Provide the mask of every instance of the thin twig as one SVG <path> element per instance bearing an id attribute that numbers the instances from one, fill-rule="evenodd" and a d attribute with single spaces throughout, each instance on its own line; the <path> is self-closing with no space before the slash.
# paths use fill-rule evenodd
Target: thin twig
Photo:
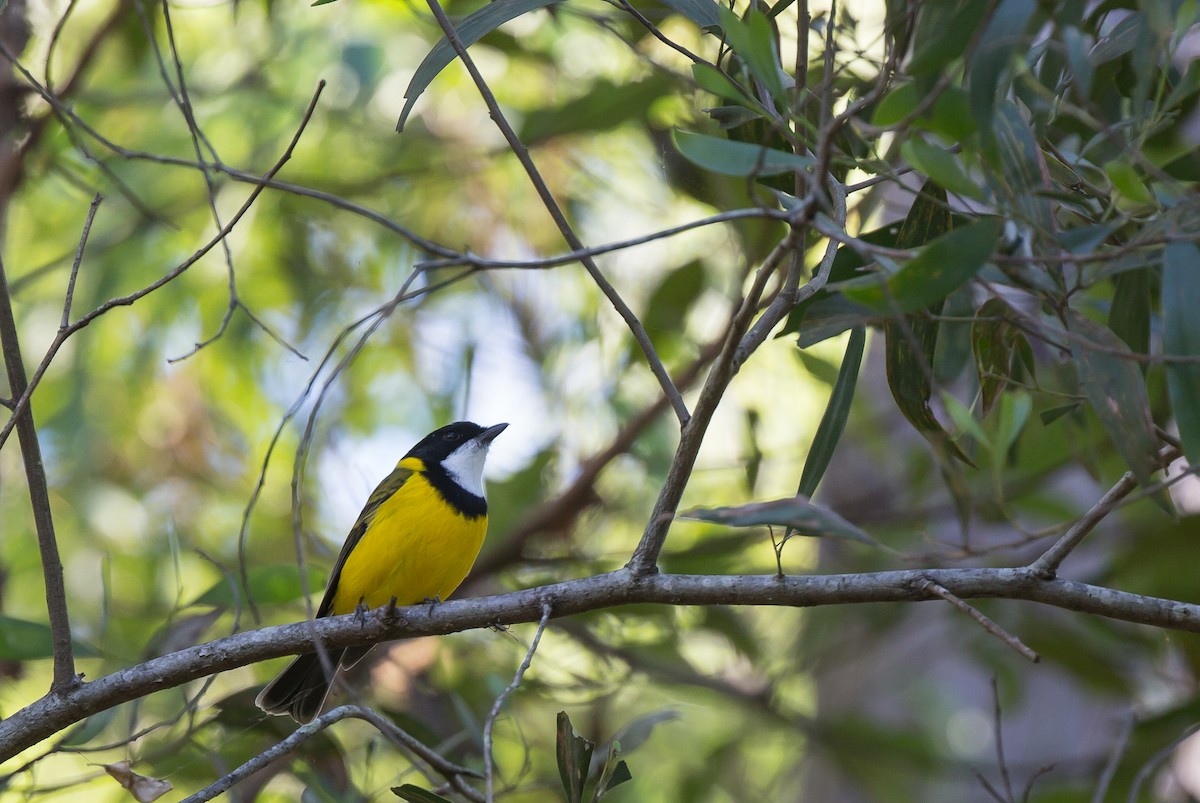
<path id="1" fill-rule="evenodd" d="M 1096 788 L 1091 799 L 1091 803 L 1104 803 L 1109 788 L 1128 746 L 1137 717 L 1135 713 L 1131 711 L 1123 720 L 1120 731 L 1098 780 Z"/>
<path id="2" fill-rule="evenodd" d="M 59 350 L 69 337 L 89 325 L 97 318 L 120 306 L 129 306 L 172 281 L 185 272 L 221 242 L 235 228 L 268 185 L 264 182 L 257 184 L 229 222 L 204 245 L 170 271 L 151 283 L 133 292 L 106 301 L 67 327 L 59 329 L 38 366 L 29 380 L 29 384 L 13 403 L 13 413 L 0 432 L 0 447 L 4 444 L 16 423 L 19 415 L 29 402 L 30 396 Z M 326 84 L 322 79 L 318 85 L 298 127 L 283 154 L 264 176 L 267 180 L 277 174 L 290 159 L 315 110 L 319 98 Z"/>
<path id="3" fill-rule="evenodd" d="M 996 675 L 992 674 L 991 685 L 993 700 L 993 718 L 994 736 L 993 740 L 997 758 L 999 771 L 1002 779 L 1007 800 L 1011 803 L 1015 803 L 1010 776 L 1008 769 L 1003 747 L 1002 718 L 1002 712 Z"/>
<path id="4" fill-rule="evenodd" d="M 1015 636 L 1009 633 L 980 611 L 932 580 L 925 579 L 918 583 L 918 587 L 939 597 L 970 617 L 988 632 L 997 637 L 1008 646 L 1030 661 L 1036 663 L 1040 661 L 1040 656 L 1034 651 L 1025 645 Z"/>
<path id="5" fill-rule="evenodd" d="M 519 687 L 525 673 L 530 666 L 544 631 L 552 613 L 552 606 L 547 601 L 543 606 L 542 616 L 526 654 L 510 683 L 497 697 L 484 724 L 482 742 L 484 756 L 486 800 L 490 803 L 494 800 L 494 762 L 492 744 L 492 734 L 495 722 L 507 698 Z"/>
<path id="6" fill-rule="evenodd" d="M 1122 500 L 1136 488 L 1138 484 L 1131 472 L 1126 472 L 1116 484 L 1105 493 L 1097 503 L 1075 522 L 1065 534 L 1032 563 L 1027 568 L 1037 576 L 1048 579 L 1055 576 L 1058 568 L 1065 559 L 1100 522 L 1119 506 Z M 1160 451 L 1159 456 L 1162 465 L 1168 465 L 1181 455 L 1181 451 L 1175 446 L 1168 446 Z"/>
<path id="7" fill-rule="evenodd" d="M 306 741 L 335 723 L 348 718 L 360 719 L 372 725 L 391 741 L 408 749 L 450 782 L 458 792 L 474 800 L 483 800 L 468 784 L 460 783 L 463 776 L 477 777 L 477 772 L 450 762 L 412 736 L 371 709 L 359 706 L 345 705 L 331 710 L 295 730 L 291 735 L 250 759 L 237 768 L 203 789 L 184 799 L 181 803 L 200 803 L 211 800 L 233 788 L 237 784 L 272 763 L 294 752 Z"/>
<path id="8" fill-rule="evenodd" d="M 582 251 L 584 247 L 544 180 L 524 145 L 506 118 L 489 87 L 438 0 L 426 0 L 447 39 L 470 74 L 494 122 L 500 130 L 528 176 L 533 186 L 566 242 L 574 251 Z M 591 277 L 624 321 L 642 350 L 648 364 L 664 393 L 670 400 L 681 427 L 685 427 L 690 417 L 687 407 L 657 353 L 644 326 L 590 257 L 583 257 L 580 261 Z"/>
<path id="9" fill-rule="evenodd" d="M 35 421 L 28 400 L 30 386 L 26 376 L 15 318 L 4 265 L 0 259 L 0 343 L 11 392 L 18 401 L 13 404 L 9 424 L 16 427 L 33 514 L 43 572 L 53 652 L 53 667 L 52 694 L 66 693 L 81 681 L 76 677 L 62 564 L 57 545 L 47 481 Z"/>
<path id="10" fill-rule="evenodd" d="M 96 193 L 90 205 L 70 272 L 64 303 L 60 327 L 64 328 L 68 327 L 76 282 L 93 222 L 99 206 L 103 199 L 101 193 Z"/>

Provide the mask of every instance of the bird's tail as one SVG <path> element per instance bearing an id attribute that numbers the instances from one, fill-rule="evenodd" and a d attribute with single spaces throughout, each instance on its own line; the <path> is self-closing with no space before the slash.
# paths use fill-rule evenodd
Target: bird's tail
<path id="1" fill-rule="evenodd" d="M 303 724 L 310 722 L 320 711 L 329 692 L 333 677 L 327 675 L 320 654 L 313 653 L 298 656 L 286 669 L 260 692 L 255 701 L 256 705 L 266 713 L 276 715 L 288 714 L 297 722 Z M 329 668 L 333 673 L 342 662 L 343 650 L 328 650 L 327 655 Z"/>

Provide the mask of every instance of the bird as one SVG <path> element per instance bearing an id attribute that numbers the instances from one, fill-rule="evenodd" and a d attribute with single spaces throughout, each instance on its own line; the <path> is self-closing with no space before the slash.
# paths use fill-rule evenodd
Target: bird
<path id="1" fill-rule="evenodd" d="M 457 589 L 472 567 L 482 545 L 488 524 L 483 468 L 491 442 L 509 425 L 503 422 L 486 428 L 465 420 L 439 428 L 414 445 L 372 492 L 350 531 L 334 565 L 316 618 L 339 615 L 392 604 L 405 605 L 444 600 Z M 269 715 L 290 715 L 297 723 L 306 724 L 318 715 L 327 699 L 335 670 L 355 665 L 372 647 L 325 650 L 327 661 L 318 653 L 301 654 L 260 692 L 254 703 Z"/>

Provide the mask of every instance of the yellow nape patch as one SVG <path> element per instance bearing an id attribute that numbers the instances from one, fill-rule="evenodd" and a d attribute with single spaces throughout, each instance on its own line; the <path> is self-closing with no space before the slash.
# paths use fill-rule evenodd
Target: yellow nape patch
<path id="1" fill-rule="evenodd" d="M 414 472 L 394 494 L 379 506 L 363 535 L 346 560 L 339 577 L 331 613 L 344 614 L 354 611 L 361 601 L 371 608 L 385 606 L 394 597 L 399 605 L 416 604 L 432 598 L 446 599 L 456 590 L 470 570 L 479 552 L 486 532 L 487 516 L 467 519 L 450 506 L 419 471 Z"/>

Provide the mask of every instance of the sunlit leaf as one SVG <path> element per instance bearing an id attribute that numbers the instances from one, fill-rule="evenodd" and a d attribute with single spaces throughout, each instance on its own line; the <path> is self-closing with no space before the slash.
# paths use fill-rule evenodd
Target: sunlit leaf
<path id="1" fill-rule="evenodd" d="M 758 10 L 750 10 L 743 19 L 722 4 L 719 9 L 721 23 L 728 44 L 778 103 L 787 103 L 781 76 L 781 68 L 770 21 Z"/>
<path id="2" fill-rule="evenodd" d="M 1168 362 L 1166 370 L 1171 405 L 1186 456 L 1191 464 L 1200 464 L 1200 365 L 1196 361 L 1200 356 L 1200 317 L 1197 313 L 1197 304 L 1200 299 L 1200 251 L 1194 243 L 1172 242 L 1165 248 L 1162 284 L 1163 348 L 1165 355 L 1187 358 L 1193 362 Z"/>
<path id="3" fill-rule="evenodd" d="M 450 800 L 435 793 L 416 786 L 412 784 L 404 784 L 390 789 L 395 795 L 408 803 L 453 803 Z"/>
<path id="4" fill-rule="evenodd" d="M 464 47 L 468 47 L 505 23 L 525 14 L 551 5 L 562 0 L 495 0 L 469 15 L 453 26 Z M 403 131 L 404 126 L 417 100 L 436 76 L 458 56 L 448 40 L 443 37 L 428 53 L 417 68 L 405 92 L 406 99 L 397 123 L 396 131 Z"/>
<path id="5" fill-rule="evenodd" d="M 696 165 L 716 173 L 735 176 L 770 175 L 808 169 L 812 164 L 812 160 L 805 156 L 712 136 L 676 130 L 673 135 L 676 146 L 681 154 Z"/>
<path id="6" fill-rule="evenodd" d="M 815 537 L 834 537 L 847 538 L 875 545 L 875 541 L 863 531 L 834 512 L 813 503 L 804 497 L 798 496 L 775 500 L 728 507 L 702 508 L 698 507 L 679 513 L 680 518 L 704 521 L 734 527 L 778 526 L 794 530 L 800 535 Z"/>

